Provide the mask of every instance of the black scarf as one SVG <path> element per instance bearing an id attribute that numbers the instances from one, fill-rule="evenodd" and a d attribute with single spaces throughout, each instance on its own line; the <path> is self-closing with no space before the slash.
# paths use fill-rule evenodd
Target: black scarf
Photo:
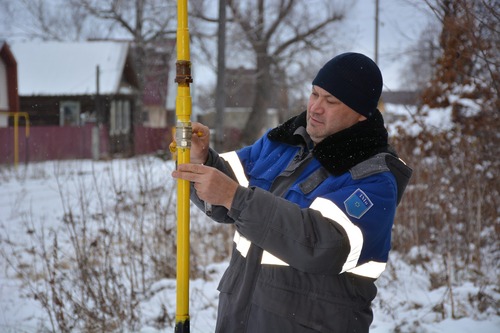
<path id="1" fill-rule="evenodd" d="M 319 161 L 324 168 L 334 175 L 341 175 L 357 164 L 381 152 L 389 152 L 388 139 L 388 133 L 384 126 L 384 121 L 381 113 L 377 111 L 373 116 L 350 127 L 327 137 L 315 146 L 312 152 L 313 156 Z M 306 127 L 306 111 L 290 119 L 284 123 L 273 129 L 268 134 L 268 138 L 273 141 L 277 141 L 294 145 L 304 144 L 304 140 L 302 136 L 293 134 L 298 127 Z"/>

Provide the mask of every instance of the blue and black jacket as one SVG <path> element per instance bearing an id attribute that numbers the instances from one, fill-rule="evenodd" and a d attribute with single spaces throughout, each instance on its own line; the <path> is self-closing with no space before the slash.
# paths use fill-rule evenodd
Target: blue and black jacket
<path id="1" fill-rule="evenodd" d="M 305 130 L 305 112 L 272 130 L 255 143 L 238 151 L 219 155 L 211 150 L 206 164 L 218 168 L 240 182 L 230 211 L 222 207 L 213 207 L 212 218 L 216 221 L 235 224 L 234 249 L 230 264 L 219 285 L 220 297 L 216 332 L 367 332 L 372 319 L 371 302 L 376 294 L 375 280 L 385 270 L 391 243 L 391 231 L 397 206 L 411 175 L 411 170 L 396 156 L 387 143 L 387 133 L 380 113 L 347 129 L 333 135 L 313 146 Z M 205 207 L 193 191 L 192 200 L 200 207 Z"/>

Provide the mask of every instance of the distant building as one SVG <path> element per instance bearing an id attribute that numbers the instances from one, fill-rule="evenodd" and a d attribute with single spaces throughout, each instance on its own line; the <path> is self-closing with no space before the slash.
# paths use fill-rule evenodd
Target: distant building
<path id="1" fill-rule="evenodd" d="M 142 119 L 144 126 L 157 128 L 175 125 L 174 105 L 170 111 L 168 110 L 167 97 L 175 95 L 175 68 L 175 52 L 176 41 L 173 39 L 164 39 L 150 45 L 146 48 L 147 58 L 146 69 L 144 75 L 145 79 L 143 92 Z"/>
<path id="2" fill-rule="evenodd" d="M 19 111 L 18 81 L 17 70 L 17 62 L 9 46 L 6 41 L 0 39 L 0 127 L 8 127 L 8 115 L 4 112 L 12 112 Z"/>
<path id="3" fill-rule="evenodd" d="M 225 97 L 224 127 L 240 130 L 243 130 L 251 111 L 255 94 L 254 87 L 256 76 L 255 69 L 240 68 L 226 68 Z M 267 111 L 267 119 L 266 123 L 269 128 L 279 125 L 279 111 L 286 99 L 286 92 L 284 92 L 272 93 L 273 96 L 279 96 L 279 98 L 272 99 Z M 205 112 L 198 115 L 198 120 L 212 128 L 215 128 L 215 118 L 216 112 L 213 101 L 200 101 L 201 105 Z"/>
<path id="4" fill-rule="evenodd" d="M 109 144 L 109 154 L 131 154 L 133 145 L 133 133 L 132 120 L 134 116 L 137 94 L 137 81 L 129 52 L 129 42 L 96 41 L 94 42 L 38 42 L 12 43 L 12 50 L 18 63 L 20 109 L 29 113 L 31 126 L 80 126 L 90 122 L 103 126 L 107 129 Z"/>
<path id="5" fill-rule="evenodd" d="M 30 127 L 23 119 L 15 124 L 11 113 L 0 112 L 0 164 L 12 162 L 19 155 L 21 162 L 87 158 L 97 159 L 155 153 L 163 155 L 171 141 L 171 129 L 167 128 L 166 113 L 166 103 L 168 72 L 168 55 L 172 54 L 172 42 L 161 43 L 157 46 L 152 46 L 154 52 L 143 59 L 146 67 L 144 74 L 146 92 L 139 90 L 138 74 L 135 70 L 134 49 L 129 41 L 89 41 L 85 42 L 13 42 L 9 49 L 4 42 L 0 43 L 0 110 L 19 111 L 29 120 Z M 20 93 L 18 99 L 11 97 L 12 92 Z"/>
<path id="6" fill-rule="evenodd" d="M 383 115 L 386 123 L 392 123 L 398 120 L 406 120 L 416 109 L 420 102 L 420 91 L 383 91 L 381 99 L 382 103 L 379 105 L 380 112 L 381 110 Z"/>
<path id="7" fill-rule="evenodd" d="M 420 91 L 382 91 L 382 99 L 384 103 L 402 105 L 418 105 L 420 98 Z"/>

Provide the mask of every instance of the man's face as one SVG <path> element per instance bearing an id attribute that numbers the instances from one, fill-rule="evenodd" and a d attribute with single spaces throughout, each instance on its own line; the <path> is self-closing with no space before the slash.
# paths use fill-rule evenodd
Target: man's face
<path id="1" fill-rule="evenodd" d="M 343 103 L 325 90 L 317 86 L 313 86 L 307 107 L 307 125 L 306 130 L 314 143 L 318 143 L 327 137 L 342 130 L 352 126 L 358 122 L 366 119 L 367 118 L 359 114 Z"/>

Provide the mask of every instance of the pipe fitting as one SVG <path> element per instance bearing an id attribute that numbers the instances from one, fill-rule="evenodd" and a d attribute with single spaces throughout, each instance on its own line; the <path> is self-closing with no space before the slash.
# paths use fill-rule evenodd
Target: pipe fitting
<path id="1" fill-rule="evenodd" d="M 191 122 L 177 122 L 175 135 L 177 144 L 177 148 L 189 148 L 191 147 L 192 135 L 192 129 Z"/>

